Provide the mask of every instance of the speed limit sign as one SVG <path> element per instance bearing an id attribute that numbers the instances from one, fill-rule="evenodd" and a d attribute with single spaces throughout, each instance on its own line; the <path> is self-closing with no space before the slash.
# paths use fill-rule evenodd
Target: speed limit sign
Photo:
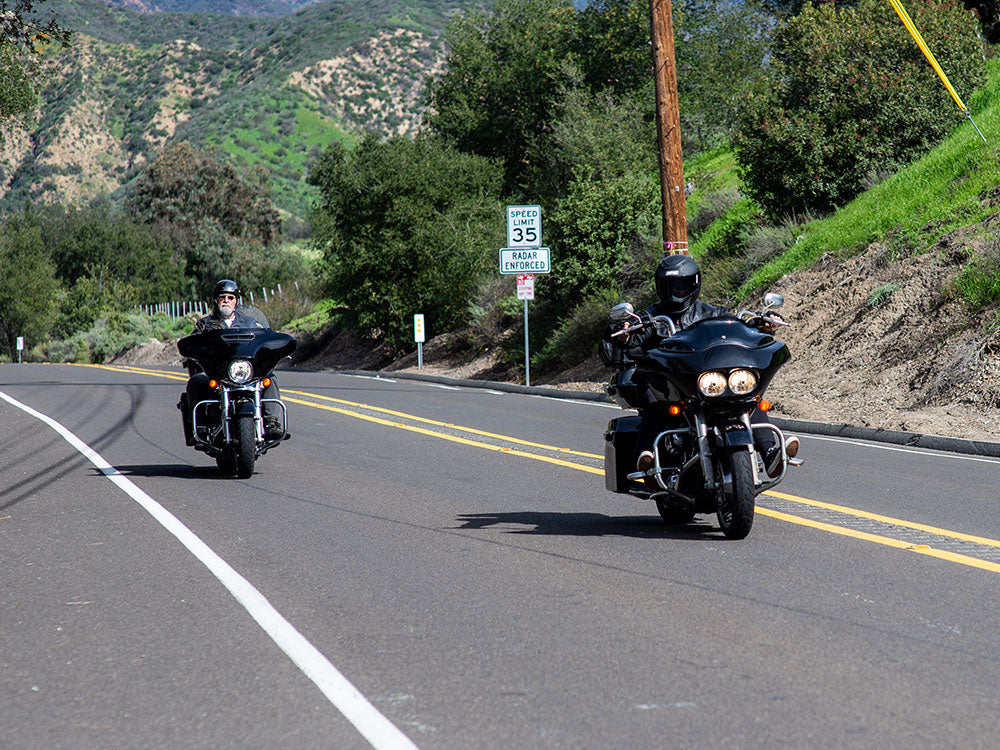
<path id="1" fill-rule="evenodd" d="M 507 248 L 541 248 L 541 211 L 539 205 L 530 205 L 528 206 L 507 206 Z"/>

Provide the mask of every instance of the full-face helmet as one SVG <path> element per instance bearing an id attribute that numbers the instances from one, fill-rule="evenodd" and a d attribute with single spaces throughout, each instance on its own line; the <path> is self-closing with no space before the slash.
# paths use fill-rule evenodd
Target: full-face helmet
<path id="1" fill-rule="evenodd" d="M 658 297 L 663 308 L 670 313 L 683 313 L 698 299 L 701 285 L 700 269 L 696 261 L 688 255 L 676 254 L 667 256 L 659 264 L 655 273 L 655 284 Z"/>

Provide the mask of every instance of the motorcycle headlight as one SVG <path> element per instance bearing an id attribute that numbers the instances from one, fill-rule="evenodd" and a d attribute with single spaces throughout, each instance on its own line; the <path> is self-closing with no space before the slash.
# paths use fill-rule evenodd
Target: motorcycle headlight
<path id="1" fill-rule="evenodd" d="M 252 378 L 253 374 L 253 368 L 249 360 L 238 359 L 231 362 L 228 369 L 228 375 L 230 380 L 235 383 L 241 384 L 246 382 Z"/>
<path id="2" fill-rule="evenodd" d="M 727 381 L 725 377 L 722 373 L 715 371 L 701 373 L 697 381 L 699 390 L 706 396 L 717 396 L 723 394 L 727 386 Z"/>
<path id="3" fill-rule="evenodd" d="M 733 370 L 729 375 L 728 380 L 729 389 L 735 394 L 741 396 L 748 395 L 757 387 L 758 381 L 756 374 L 749 370 L 743 369 Z"/>

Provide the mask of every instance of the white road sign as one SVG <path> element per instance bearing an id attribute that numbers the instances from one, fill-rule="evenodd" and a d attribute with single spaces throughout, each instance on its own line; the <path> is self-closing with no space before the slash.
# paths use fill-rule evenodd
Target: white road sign
<path id="1" fill-rule="evenodd" d="M 550 248 L 542 247 L 529 249 L 513 248 L 504 248 L 499 251 L 500 274 L 534 274 L 550 272 Z"/>
<path id="2" fill-rule="evenodd" d="M 421 343 L 425 341 L 425 327 L 424 314 L 414 314 L 414 342 Z"/>
<path id="3" fill-rule="evenodd" d="M 522 300 L 532 300 L 535 298 L 534 293 L 534 275 L 530 274 L 520 274 L 516 276 L 517 299 Z"/>
<path id="4" fill-rule="evenodd" d="M 507 206 L 507 243 L 509 248 L 537 248 L 541 246 L 541 213 L 540 206 L 532 205 L 528 206 Z"/>
<path id="5" fill-rule="evenodd" d="M 23 351 L 25 348 L 25 341 L 24 337 L 19 336 L 16 340 L 16 349 L 19 351 Z"/>

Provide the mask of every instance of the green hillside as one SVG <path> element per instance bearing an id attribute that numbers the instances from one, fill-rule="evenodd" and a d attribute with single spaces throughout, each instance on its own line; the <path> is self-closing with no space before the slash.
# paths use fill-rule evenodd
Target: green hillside
<path id="1" fill-rule="evenodd" d="M 990 230 L 983 223 L 1000 207 L 1000 161 L 996 145 L 1000 142 L 1000 59 L 989 60 L 987 84 L 970 99 L 971 114 L 990 143 L 985 145 L 970 123 L 956 109 L 941 112 L 941 117 L 956 122 L 953 132 L 930 152 L 826 217 L 798 222 L 790 220 L 779 226 L 769 226 L 752 201 L 740 195 L 737 168 L 731 151 L 724 149 L 698 155 L 685 162 L 685 178 L 697 187 L 687 204 L 692 253 L 705 264 L 707 295 L 733 304 L 760 289 L 770 287 L 785 274 L 812 265 L 825 253 L 844 259 L 879 241 L 896 258 L 924 252 L 952 229 L 980 226 L 982 233 Z M 991 282 L 997 285 L 996 296 L 1000 300 L 1000 274 Z"/>
<path id="2" fill-rule="evenodd" d="M 857 198 L 829 217 L 808 223 L 795 245 L 757 271 L 743 286 L 744 291 L 769 284 L 787 272 L 811 264 L 827 251 L 847 256 L 876 241 L 885 242 L 890 250 L 901 255 L 924 251 L 950 230 L 981 223 L 996 212 L 1000 199 L 996 190 L 1000 182 L 1000 163 L 997 147 L 1000 142 L 1000 60 L 993 58 L 988 62 L 988 84 L 977 92 L 969 104 L 973 118 L 990 142 L 985 144 L 970 123 L 955 110 L 942 112 L 941 117 L 954 119 L 958 124 L 947 139 L 924 156 Z"/>
<path id="3" fill-rule="evenodd" d="M 104 194 L 119 192 L 168 140 L 183 139 L 222 150 L 241 168 L 263 167 L 269 172 L 277 203 L 289 214 L 304 219 L 312 196 L 304 177 L 309 162 L 333 140 L 355 140 L 365 129 L 381 133 L 412 132 L 421 119 L 420 94 L 425 77 L 443 54 L 439 36 L 449 18 L 469 0 L 336 0 L 307 6 L 290 15 L 258 17 L 181 13 L 143 14 L 109 6 L 100 0 L 53 0 L 49 5 L 77 35 L 71 49 L 49 52 L 44 61 L 45 80 L 36 125 L 27 132 L 13 134 L 0 156 L 0 211 L 15 209 L 28 200 L 85 203 Z"/>

